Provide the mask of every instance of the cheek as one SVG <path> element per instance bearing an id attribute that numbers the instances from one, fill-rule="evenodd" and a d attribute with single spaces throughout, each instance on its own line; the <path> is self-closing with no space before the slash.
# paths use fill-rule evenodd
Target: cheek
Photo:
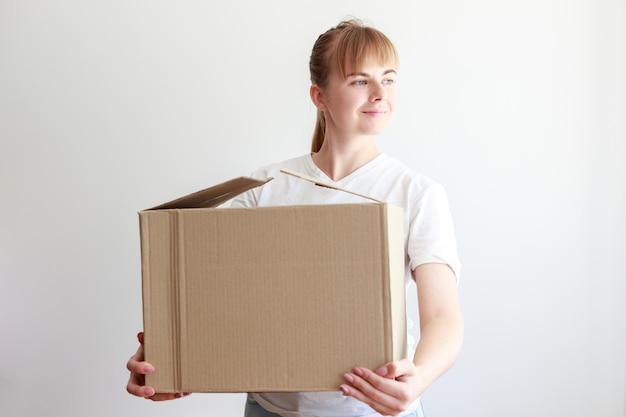
<path id="1" fill-rule="evenodd" d="M 339 113 L 343 111 L 351 105 L 347 97 L 340 95 L 333 95 L 329 96 L 325 99 L 325 105 L 327 106 L 327 110 L 333 113 Z"/>

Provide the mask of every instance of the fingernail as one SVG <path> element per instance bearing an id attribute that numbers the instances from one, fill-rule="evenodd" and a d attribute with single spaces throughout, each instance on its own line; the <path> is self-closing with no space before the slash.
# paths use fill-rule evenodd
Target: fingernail
<path id="1" fill-rule="evenodd" d="M 154 372 L 155 368 L 154 367 L 150 365 L 147 365 L 143 367 L 143 371 L 146 373 L 149 373 Z"/>
<path id="2" fill-rule="evenodd" d="M 347 396 L 349 391 L 348 388 L 346 386 L 342 385 L 341 387 L 340 385 L 340 390 L 345 397 L 346 394 Z"/>
<path id="3" fill-rule="evenodd" d="M 358 375 L 358 376 L 362 376 L 363 375 L 363 371 L 359 368 L 354 368 L 354 373 Z"/>
<path id="4" fill-rule="evenodd" d="M 350 374 L 344 374 L 344 379 L 349 382 L 352 383 L 354 382 L 354 377 Z"/>
<path id="5" fill-rule="evenodd" d="M 379 368 L 376 372 L 378 375 L 383 377 L 387 375 L 388 374 L 388 370 L 386 366 L 385 367 Z"/>
<path id="6" fill-rule="evenodd" d="M 144 392 L 147 397 L 151 397 L 151 396 L 155 395 L 155 390 L 153 388 L 149 387 L 147 388 L 146 388 Z"/>

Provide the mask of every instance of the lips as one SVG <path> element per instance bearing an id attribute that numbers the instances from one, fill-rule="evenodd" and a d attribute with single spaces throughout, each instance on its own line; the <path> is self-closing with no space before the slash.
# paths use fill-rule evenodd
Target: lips
<path id="1" fill-rule="evenodd" d="M 369 110 L 364 110 L 363 113 L 371 115 L 383 115 L 387 113 L 387 111 L 382 109 L 373 109 Z"/>

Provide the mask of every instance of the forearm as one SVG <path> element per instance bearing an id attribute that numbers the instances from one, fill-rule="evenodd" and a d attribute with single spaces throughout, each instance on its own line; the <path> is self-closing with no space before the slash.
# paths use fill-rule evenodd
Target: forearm
<path id="1" fill-rule="evenodd" d="M 456 278 L 451 268 L 444 264 L 424 264 L 417 267 L 413 272 L 417 286 L 420 323 L 420 339 L 413 360 L 421 379 L 422 390 L 424 390 L 452 366 L 460 352 L 463 338 L 464 328 L 463 319 L 458 295 Z"/>
<path id="2" fill-rule="evenodd" d="M 420 376 L 420 381 L 423 391 L 451 367 L 457 358 L 460 352 L 462 344 L 464 329 L 462 315 L 459 313 L 453 315 L 438 317 L 430 319 L 421 330 L 420 340 L 413 358 L 413 362 L 417 369 Z"/>

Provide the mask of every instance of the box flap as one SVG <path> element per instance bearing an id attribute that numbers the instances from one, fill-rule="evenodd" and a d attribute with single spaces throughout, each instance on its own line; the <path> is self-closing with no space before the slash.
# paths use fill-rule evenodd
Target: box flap
<path id="1" fill-rule="evenodd" d="M 376 198 L 338 186 L 324 182 L 314 177 L 309 176 L 286 169 L 281 169 L 281 172 L 290 175 L 300 178 L 313 183 L 318 186 L 328 188 L 345 192 L 351 194 L 355 195 L 380 203 L 385 203 L 385 202 Z"/>
<path id="2" fill-rule="evenodd" d="M 251 189 L 265 184 L 273 179 L 271 177 L 264 180 L 259 180 L 248 177 L 239 177 L 211 187 L 182 197 L 149 209 L 150 210 L 175 209 L 198 208 L 204 208 L 215 207 L 237 196 L 238 195 Z"/>

